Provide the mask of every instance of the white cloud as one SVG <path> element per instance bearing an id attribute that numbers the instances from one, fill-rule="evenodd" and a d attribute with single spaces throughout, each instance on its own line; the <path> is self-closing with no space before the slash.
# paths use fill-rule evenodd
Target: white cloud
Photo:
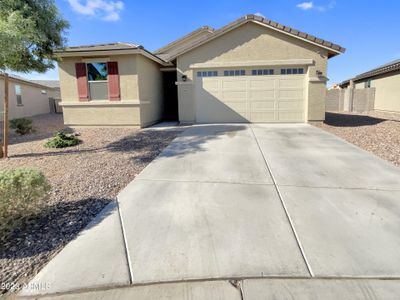
<path id="1" fill-rule="evenodd" d="M 259 16 L 265 18 L 265 17 L 262 13 L 258 12 L 253 15 Z"/>
<path id="2" fill-rule="evenodd" d="M 124 7 L 124 3 L 121 1 L 99 0 L 67 0 L 74 11 L 83 15 L 97 18 L 101 19 L 105 21 L 116 21 L 120 19 L 120 13 Z"/>
<path id="3" fill-rule="evenodd" d="M 308 2 L 305 2 L 297 4 L 297 7 L 303 10 L 309 10 L 313 9 L 322 12 L 326 11 L 330 9 L 333 9 L 336 4 L 336 2 L 335 0 L 331 0 L 328 4 L 324 5 L 315 5 L 312 1 Z"/>
<path id="4" fill-rule="evenodd" d="M 308 10 L 313 8 L 314 7 L 313 2 L 302 2 L 304 3 L 297 4 L 297 7 L 303 10 Z"/>

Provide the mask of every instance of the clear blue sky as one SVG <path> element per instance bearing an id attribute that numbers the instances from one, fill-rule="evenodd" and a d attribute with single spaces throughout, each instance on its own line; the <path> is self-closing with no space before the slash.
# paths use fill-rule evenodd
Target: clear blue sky
<path id="1" fill-rule="evenodd" d="M 313 1 L 305 0 L 201 0 L 197 1 L 169 0 L 150 1 L 136 0 L 55 0 L 62 14 L 71 24 L 68 34 L 68 46 L 77 45 L 121 41 L 141 44 L 149 50 L 154 50 L 179 37 L 201 26 L 206 25 L 218 28 L 246 14 L 258 13 L 272 20 L 339 44 L 347 49 L 346 53 L 329 60 L 328 72 L 329 84 L 335 83 L 400 57 L 399 19 L 400 1 L 396 0 L 369 1 L 363 0 L 319 0 Z M 25 74 L 27 78 L 48 79 L 58 79 L 57 69 L 43 74 Z"/>

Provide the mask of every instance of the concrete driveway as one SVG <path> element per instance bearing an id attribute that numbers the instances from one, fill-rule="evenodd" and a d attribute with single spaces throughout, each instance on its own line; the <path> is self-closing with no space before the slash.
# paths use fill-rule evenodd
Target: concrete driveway
<path id="1" fill-rule="evenodd" d="M 254 299 L 321 298 L 321 294 L 327 299 L 396 299 L 400 291 L 400 189 L 400 169 L 362 150 L 312 126 L 304 124 L 280 125 L 207 125 L 191 127 L 175 140 L 132 182 L 118 195 L 118 205 L 112 204 L 76 240 L 72 242 L 36 276 L 32 283 L 50 283 L 47 287 L 40 289 L 26 288 L 21 295 L 51 294 L 68 292 L 70 298 L 72 291 L 94 290 L 91 295 L 95 298 L 106 289 L 123 299 L 124 291 L 141 299 L 175 295 L 177 299 L 221 299 Z M 112 288 L 133 285 L 138 287 L 121 291 Z"/>

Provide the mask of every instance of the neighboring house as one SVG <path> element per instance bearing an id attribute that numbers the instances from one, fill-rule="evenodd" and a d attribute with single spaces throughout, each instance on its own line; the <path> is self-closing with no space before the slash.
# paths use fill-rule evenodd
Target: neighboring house
<path id="1" fill-rule="evenodd" d="M 310 120 L 323 120 L 325 116 L 325 104 L 327 63 L 328 59 L 345 51 L 343 47 L 255 15 L 248 15 L 217 30 L 207 27 L 203 27 L 179 39 L 152 53 L 138 45 L 123 43 L 74 47 L 67 48 L 58 53 L 62 59 L 59 65 L 62 103 L 65 123 L 69 125 L 139 125 L 144 127 L 163 119 L 174 119 L 184 123 L 243 122 L 306 122 Z"/>
<path id="2" fill-rule="evenodd" d="M 55 99 L 59 99 L 61 96 L 60 89 L 60 85 L 59 80 L 29 80 L 32 82 L 49 87 L 53 91 L 53 95 L 52 95 Z"/>
<path id="3" fill-rule="evenodd" d="M 374 98 L 373 109 L 382 111 L 395 112 L 400 112 L 400 59 L 399 59 L 356 76 L 339 84 L 341 88 L 347 89 L 351 86 L 357 90 L 372 88 L 371 92 L 374 92 Z"/>
<path id="4" fill-rule="evenodd" d="M 9 119 L 33 116 L 43 114 L 50 113 L 51 109 L 49 99 L 55 97 L 57 95 L 59 88 L 55 87 L 56 83 L 50 86 L 44 82 L 40 83 L 37 81 L 28 80 L 14 75 L 9 75 Z M 0 75 L 0 111 L 3 112 L 4 96 L 4 75 Z M 0 112 L 0 120 L 3 120 L 3 114 Z"/>

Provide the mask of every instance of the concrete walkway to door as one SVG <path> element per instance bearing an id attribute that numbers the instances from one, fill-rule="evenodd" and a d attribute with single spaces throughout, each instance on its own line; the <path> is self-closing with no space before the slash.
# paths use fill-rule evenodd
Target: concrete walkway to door
<path id="1" fill-rule="evenodd" d="M 147 299 L 258 299 L 264 298 L 285 299 L 290 296 L 296 299 L 322 298 L 333 299 L 395 299 L 400 292 L 400 169 L 362 150 L 312 126 L 304 124 L 254 125 L 227 125 L 192 126 L 176 139 L 132 182 L 118 195 L 118 203 L 111 204 L 77 239 L 72 242 L 41 271 L 20 295 L 31 296 L 45 295 L 62 299 L 88 298 Z"/>

